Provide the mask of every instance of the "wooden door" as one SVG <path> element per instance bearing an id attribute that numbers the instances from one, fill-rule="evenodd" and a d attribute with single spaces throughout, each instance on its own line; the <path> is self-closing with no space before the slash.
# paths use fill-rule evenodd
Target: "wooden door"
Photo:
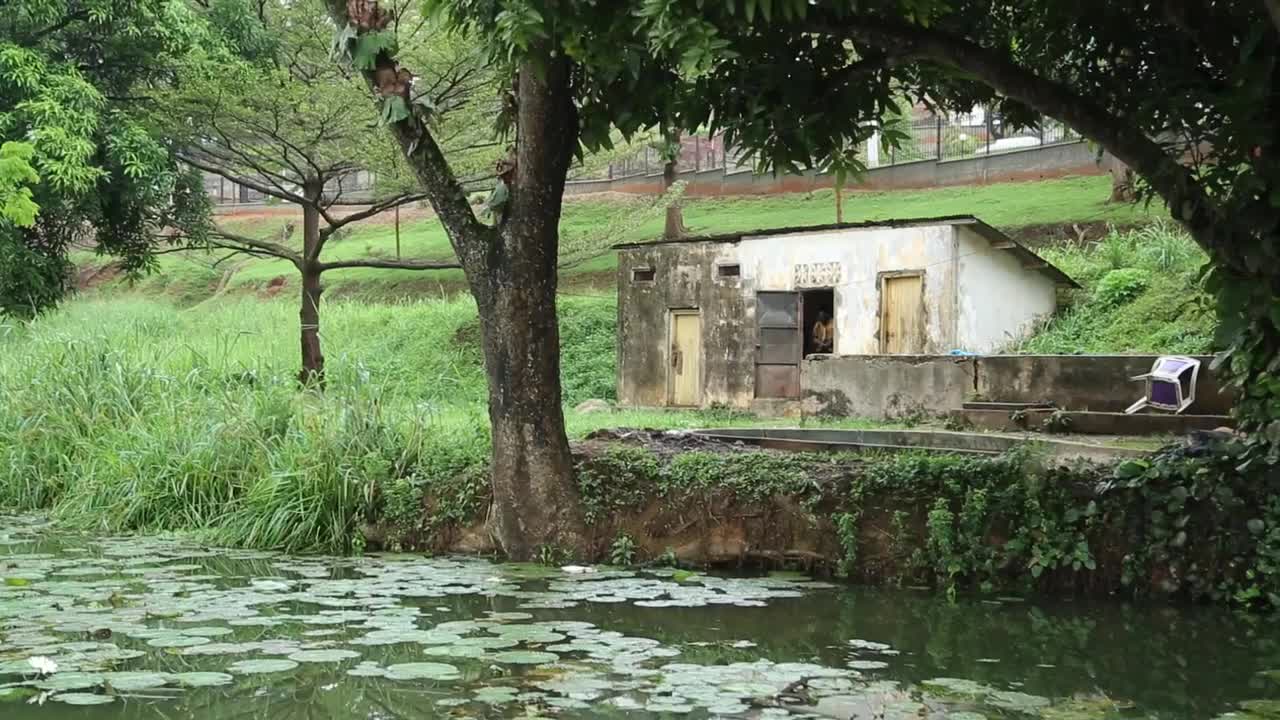
<path id="1" fill-rule="evenodd" d="M 881 351 L 886 354 L 918 354 L 923 352 L 926 346 L 925 325 L 925 314 L 922 279 L 920 275 L 885 276 L 882 281 L 881 332 Z"/>
<path id="2" fill-rule="evenodd" d="M 701 399 L 701 341 L 700 316 L 697 311 L 676 311 L 671 313 L 671 348 L 669 374 L 670 404 L 677 406 L 699 406 Z"/>
<path id="3" fill-rule="evenodd" d="M 757 296 L 757 310 L 758 338 L 756 360 L 755 396 L 759 398 L 794 398 L 800 396 L 799 377 L 799 365 L 803 350 L 801 295 L 793 292 L 759 292 Z"/>

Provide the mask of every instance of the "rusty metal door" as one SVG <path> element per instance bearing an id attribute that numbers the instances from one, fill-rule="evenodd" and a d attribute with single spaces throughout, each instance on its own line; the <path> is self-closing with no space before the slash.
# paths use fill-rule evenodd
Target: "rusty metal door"
<path id="1" fill-rule="evenodd" d="M 701 345 L 700 316 L 698 311 L 673 311 L 671 315 L 671 349 L 669 375 L 670 404 L 676 406 L 699 406 L 701 398 L 700 388 L 701 370 Z"/>
<path id="2" fill-rule="evenodd" d="M 896 276 L 885 276 L 882 280 L 881 335 L 881 351 L 886 354 L 919 354 L 925 350 L 925 310 L 921 275 L 900 275 Z"/>
<path id="3" fill-rule="evenodd" d="M 758 341 L 756 359 L 755 396 L 759 398 L 793 398 L 800 396 L 799 365 L 803 350 L 803 331 L 801 327 L 801 297 L 799 293 L 785 292 L 759 292 L 757 298 Z"/>

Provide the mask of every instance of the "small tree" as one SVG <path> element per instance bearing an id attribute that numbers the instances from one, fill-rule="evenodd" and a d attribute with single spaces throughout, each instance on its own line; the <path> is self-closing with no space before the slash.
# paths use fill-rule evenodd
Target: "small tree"
<path id="1" fill-rule="evenodd" d="M 319 333 L 323 273 L 336 269 L 361 268 L 424 270 L 460 267 L 455 261 L 432 261 L 379 256 L 326 260 L 323 254 L 333 237 L 352 224 L 425 197 L 404 175 L 397 150 L 376 127 L 378 120 L 364 88 L 329 59 L 331 32 L 324 6 L 305 0 L 285 6 L 266 6 L 261 17 L 275 39 L 275 52 L 265 60 L 247 61 L 221 52 L 188 63 L 175 91 L 167 95 L 161 112 L 178 128 L 187 127 L 187 139 L 178 154 L 185 163 L 300 208 L 302 216 L 301 242 L 290 245 L 292 226 L 279 238 L 255 237 L 216 226 L 201 244 L 236 253 L 286 260 L 295 266 L 301 279 L 300 317 L 301 382 L 310 385 L 324 382 L 324 360 Z M 434 42 L 432 50 L 446 59 L 433 65 L 441 74 L 424 83 L 416 100 L 436 108 L 436 124 L 453 139 L 467 138 L 470 129 L 449 124 L 451 110 L 465 105 L 463 101 L 486 81 L 477 59 L 456 47 Z M 349 186 L 370 172 L 375 178 L 372 189 L 361 188 L 354 197 Z M 409 42 L 420 39 L 407 33 Z M 475 118 L 458 118 L 470 124 Z"/>
<path id="2" fill-rule="evenodd" d="M 682 148 L 681 133 L 679 129 L 664 123 L 658 134 L 658 140 L 655 144 L 663 161 L 663 193 L 669 193 L 678 180 L 679 164 Z M 665 217 L 664 238 L 670 240 L 680 238 L 688 232 L 683 219 L 682 207 L 678 200 L 667 205 Z"/>

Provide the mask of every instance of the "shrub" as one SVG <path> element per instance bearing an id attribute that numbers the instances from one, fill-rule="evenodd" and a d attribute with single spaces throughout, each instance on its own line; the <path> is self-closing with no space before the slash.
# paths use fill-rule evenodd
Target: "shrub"
<path id="1" fill-rule="evenodd" d="M 1115 306 L 1132 301 L 1150 286 L 1150 275 L 1147 271 L 1136 268 L 1123 268 L 1108 272 L 1099 282 L 1095 291 L 1095 296 L 1098 301 L 1107 306 Z"/>

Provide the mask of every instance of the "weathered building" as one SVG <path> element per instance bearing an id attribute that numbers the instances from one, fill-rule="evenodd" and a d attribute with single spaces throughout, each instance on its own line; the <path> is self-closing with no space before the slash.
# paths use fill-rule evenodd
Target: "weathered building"
<path id="1" fill-rule="evenodd" d="M 1075 285 L 1070 278 L 1010 238 L 970 215 L 941 218 L 772 230 L 619 246 L 619 319 L 618 392 L 621 403 L 646 406 L 749 406 L 759 398 L 797 398 L 803 394 L 801 366 L 815 349 L 812 330 L 822 312 L 834 320 L 834 355 L 941 354 L 956 350 L 985 354 L 1018 339 L 1056 308 L 1057 288 Z"/>

